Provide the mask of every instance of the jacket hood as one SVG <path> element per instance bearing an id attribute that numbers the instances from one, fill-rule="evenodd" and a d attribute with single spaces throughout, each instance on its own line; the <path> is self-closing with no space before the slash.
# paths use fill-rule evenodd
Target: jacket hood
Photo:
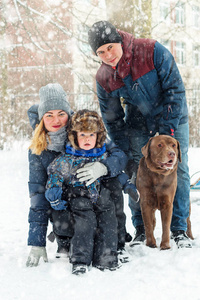
<path id="1" fill-rule="evenodd" d="M 36 125 L 40 123 L 39 119 L 38 110 L 39 105 L 37 104 L 35 104 L 29 108 L 27 112 L 30 124 L 33 129 L 35 129 Z"/>
<path id="2" fill-rule="evenodd" d="M 123 58 L 127 61 L 131 61 L 129 60 L 132 59 L 133 53 L 132 48 L 133 50 L 133 44 L 135 39 L 133 35 L 127 32 L 121 31 L 120 30 L 118 31 L 122 39 L 123 54 Z"/>

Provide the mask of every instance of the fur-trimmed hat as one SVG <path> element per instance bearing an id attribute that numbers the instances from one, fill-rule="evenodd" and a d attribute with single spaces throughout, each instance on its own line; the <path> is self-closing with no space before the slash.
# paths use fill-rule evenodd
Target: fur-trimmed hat
<path id="1" fill-rule="evenodd" d="M 81 110 L 79 110 L 79 111 L 72 115 L 69 126 L 68 134 L 68 138 L 72 146 L 76 149 L 80 149 L 78 143 L 77 136 L 77 132 L 83 132 L 81 131 L 88 132 L 93 132 L 97 133 L 97 139 L 95 147 L 100 149 L 103 145 L 105 141 L 106 137 L 106 130 L 101 117 L 99 116 L 97 112 L 85 109 Z"/>
<path id="2" fill-rule="evenodd" d="M 105 44 L 114 43 L 122 43 L 122 39 L 120 35 L 114 25 L 113 25 L 107 21 L 100 21 L 93 24 L 93 25 L 88 32 L 88 41 L 91 47 L 95 54 L 98 48 Z"/>

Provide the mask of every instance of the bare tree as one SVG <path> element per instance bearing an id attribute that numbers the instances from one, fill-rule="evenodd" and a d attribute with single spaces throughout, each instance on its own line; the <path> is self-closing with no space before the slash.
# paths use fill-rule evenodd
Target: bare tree
<path id="1" fill-rule="evenodd" d="M 28 121 L 26 112 L 30 105 L 38 101 L 38 91 L 41 86 L 51 82 L 57 81 L 61 83 L 67 92 L 72 108 L 76 106 L 79 89 L 79 85 L 83 87 L 81 91 L 83 94 L 92 93 L 91 100 L 95 103 L 94 79 L 94 76 L 91 75 L 91 71 L 96 63 L 96 59 L 91 59 L 91 55 L 82 49 L 87 43 L 86 35 L 83 35 L 82 29 L 87 33 L 87 22 L 96 15 L 100 8 L 96 5 L 89 5 L 89 9 L 85 10 L 86 6 L 79 1 L 53 1 L 47 0 L 43 1 L 35 0 L 31 1 L 11 0 L 2 0 L 0 13 L 1 17 L 0 46 L 1 75 L 0 98 L 0 110 L 2 117 L 0 123 L 0 147 L 2 148 L 6 141 L 8 142 L 9 136 L 17 138 L 27 135 L 27 125 Z"/>
<path id="2" fill-rule="evenodd" d="M 140 38 L 151 38 L 154 31 L 161 25 L 163 21 L 152 19 L 152 1 L 136 0 L 105 0 L 106 6 L 104 6 L 103 1 L 95 0 L 90 2 L 78 0 L 43 0 L 2 0 L 0 6 L 1 25 L 0 30 L 0 61 L 1 65 L 0 76 L 0 111 L 1 115 L 0 126 L 0 149 L 11 138 L 20 138 L 30 134 L 26 112 L 30 105 L 38 101 L 38 91 L 41 86 L 51 82 L 59 81 L 68 93 L 68 98 L 73 108 L 79 108 L 83 103 L 91 108 L 91 102 L 95 109 L 99 109 L 95 94 L 95 74 L 100 62 L 96 56 L 91 54 L 91 50 L 87 42 L 87 30 L 95 21 L 107 19 L 119 29 L 127 31 Z M 184 27 L 175 29 L 169 27 L 162 38 L 170 39 L 174 34 L 174 30 L 184 30 Z M 169 15 L 171 16 L 176 5 L 180 4 L 181 0 L 176 0 L 171 5 Z M 184 0 L 188 5 L 192 5 L 192 0 Z M 190 75 L 183 77 L 187 84 Z M 187 33 L 191 41 L 195 39 L 191 34 Z"/>
<path id="3" fill-rule="evenodd" d="M 157 18 L 157 15 L 153 15 L 153 3 L 155 8 L 155 1 L 131 0 L 118 0 L 117 2 L 113 0 L 106 0 L 109 21 L 114 24 L 118 28 L 133 34 L 137 38 L 153 38 L 158 39 L 161 43 L 165 42 L 167 44 L 170 40 L 171 42 L 169 49 L 176 58 L 176 38 L 177 36 L 182 43 L 182 41 L 191 45 L 193 44 L 198 46 L 200 36 L 196 34 L 191 28 L 186 27 L 185 19 L 182 25 L 175 25 L 176 17 L 175 11 L 185 7 L 185 12 L 183 18 L 188 17 L 192 18 L 192 15 L 188 15 L 188 7 L 192 12 L 194 5 L 198 5 L 196 1 L 191 0 L 187 0 L 165 1 L 164 5 L 168 5 L 164 18 Z M 199 123 L 200 116 L 200 87 L 194 84 L 196 80 L 193 70 L 189 64 L 189 68 L 184 65 L 183 67 L 179 66 L 180 70 L 186 89 L 186 93 L 189 110 L 190 141 L 190 145 L 200 145 L 200 121 Z M 160 10 L 156 8 L 156 12 L 160 14 Z M 200 72 L 196 68 L 197 74 L 200 76 Z M 192 49 L 191 51 L 188 56 L 192 57 Z M 166 18 L 169 21 L 167 25 Z M 189 59 L 187 56 L 187 62 Z"/>

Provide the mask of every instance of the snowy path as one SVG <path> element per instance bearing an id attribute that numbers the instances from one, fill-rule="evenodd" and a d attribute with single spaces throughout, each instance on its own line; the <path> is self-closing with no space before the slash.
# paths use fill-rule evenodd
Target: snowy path
<path id="1" fill-rule="evenodd" d="M 67 259 L 58 260 L 54 258 L 57 244 L 48 242 L 47 247 L 49 263 L 45 264 L 41 261 L 37 268 L 26 268 L 25 264 L 29 249 L 26 245 L 28 226 L 27 218 L 29 207 L 29 201 L 27 184 L 28 178 L 27 145 L 22 146 L 16 145 L 12 151 L 0 151 L 0 181 L 1 185 L 0 196 L 1 201 L 0 218 L 0 231 L 1 235 L 0 252 L 0 295 L 2 300 L 41 300 L 45 299 L 52 300 L 61 300 L 65 299 L 74 300 L 124 300 L 135 299 L 139 300 L 168 299 L 200 300 L 200 199 L 200 194 L 196 192 L 191 192 L 192 206 L 192 225 L 195 238 L 192 249 L 177 249 L 174 243 L 169 251 L 162 251 L 141 246 L 132 250 L 127 246 L 132 258 L 131 262 L 123 265 L 117 272 L 103 272 L 93 269 L 83 277 L 72 276 L 70 266 Z M 200 149 L 190 149 L 189 156 L 190 174 L 200 170 L 200 163 L 198 159 L 200 155 Z M 127 216 L 127 226 L 130 233 L 134 232 L 130 219 L 130 212 L 126 200 L 125 209 Z M 160 217 L 158 212 L 157 217 L 157 225 L 155 233 L 159 245 L 161 234 Z"/>

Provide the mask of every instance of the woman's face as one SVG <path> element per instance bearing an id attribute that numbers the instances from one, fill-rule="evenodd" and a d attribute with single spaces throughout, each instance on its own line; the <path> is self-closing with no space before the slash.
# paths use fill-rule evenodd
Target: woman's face
<path id="1" fill-rule="evenodd" d="M 86 150 L 90 150 L 94 148 L 95 148 L 97 137 L 97 133 L 91 132 L 77 132 L 77 136 L 78 144 L 80 148 L 81 149 Z"/>
<path id="2" fill-rule="evenodd" d="M 68 115 L 65 111 L 61 110 L 51 110 L 46 113 L 45 113 L 43 117 L 44 125 L 47 131 L 51 132 L 55 132 L 66 125 L 68 121 Z"/>
<path id="3" fill-rule="evenodd" d="M 121 43 L 110 43 L 112 44 L 107 44 L 103 45 L 97 49 L 96 53 L 104 63 L 113 67 L 114 67 L 117 65 L 123 54 L 122 46 Z"/>

